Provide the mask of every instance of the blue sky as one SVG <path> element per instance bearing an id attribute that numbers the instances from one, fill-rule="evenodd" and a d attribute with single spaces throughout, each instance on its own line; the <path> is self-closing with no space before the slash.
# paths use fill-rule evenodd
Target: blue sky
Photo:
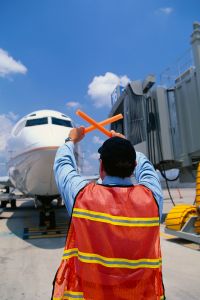
<path id="1" fill-rule="evenodd" d="M 16 1 L 0 0 L 0 130 L 0 156 L 2 161 L 4 156 L 8 134 L 13 123 L 19 118 L 32 111 L 43 109 L 53 109 L 66 113 L 79 124 L 84 124 L 81 120 L 75 116 L 75 110 L 79 108 L 98 120 L 106 118 L 109 112 L 110 99 L 109 95 L 116 82 L 126 83 L 128 79 L 143 79 L 147 74 L 152 73 L 156 75 L 158 80 L 161 72 L 170 65 L 190 47 L 190 35 L 192 31 L 192 23 L 200 20 L 200 0 L 122 0 L 56 0 L 22 0 Z M 86 168 L 89 172 L 98 171 L 95 162 L 97 148 L 105 137 L 96 131 L 88 135 L 82 144 L 87 162 Z"/>

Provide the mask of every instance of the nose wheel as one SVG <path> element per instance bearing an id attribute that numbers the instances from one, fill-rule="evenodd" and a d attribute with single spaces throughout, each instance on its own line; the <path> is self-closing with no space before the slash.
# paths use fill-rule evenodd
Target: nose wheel
<path id="1" fill-rule="evenodd" d="M 39 209 L 40 210 L 39 217 L 39 225 L 40 227 L 55 228 L 56 226 L 56 222 L 55 213 L 52 206 L 51 207 L 52 198 L 41 197 L 37 197 L 36 199 L 35 197 L 35 207 Z"/>
<path id="2" fill-rule="evenodd" d="M 42 227 L 47 226 L 49 228 L 55 228 L 56 226 L 55 212 L 54 211 L 42 210 L 41 212 L 40 210 L 39 221 L 39 226 Z"/>
<path id="3" fill-rule="evenodd" d="M 13 209 L 17 207 L 16 204 L 16 199 L 14 199 L 10 201 L 11 207 L 12 209 L 13 207 Z"/>

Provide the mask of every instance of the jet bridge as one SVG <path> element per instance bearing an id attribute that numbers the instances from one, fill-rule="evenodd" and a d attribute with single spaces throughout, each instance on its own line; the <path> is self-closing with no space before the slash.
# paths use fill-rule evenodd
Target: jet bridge
<path id="1" fill-rule="evenodd" d="M 112 124 L 110 128 L 124 134 L 132 143 L 137 151 L 140 151 L 146 154 L 157 168 L 165 170 L 178 167 L 181 168 L 182 181 L 194 181 L 193 166 L 197 167 L 197 164 L 200 160 L 200 140 L 199 136 L 200 120 L 200 27 L 200 23 L 194 23 L 191 38 L 191 42 L 193 54 L 193 64 L 178 74 L 173 82 L 170 86 L 161 86 L 155 85 L 155 76 L 149 75 L 145 80 L 131 81 L 124 89 L 117 87 L 112 95 L 112 108 L 110 113 L 110 117 L 121 112 L 124 116 L 124 119 Z"/>
<path id="2" fill-rule="evenodd" d="M 157 168 L 160 163 L 165 163 L 165 168 L 168 169 L 180 165 L 180 161 L 174 157 L 172 138 L 170 127 L 170 119 L 167 98 L 167 92 L 165 88 L 157 87 L 145 93 L 144 93 L 142 81 L 133 81 L 127 85 L 123 92 L 114 104 L 110 113 L 110 117 L 121 112 L 125 118 L 112 124 L 111 125 L 111 129 L 124 134 L 132 143 L 137 151 L 143 152 L 153 163 Z M 154 76 L 148 76 L 149 81 L 154 84 L 155 80 Z"/>
<path id="3" fill-rule="evenodd" d="M 165 170 L 178 167 L 180 170 L 180 181 L 184 182 L 195 181 L 196 176 L 196 191 L 195 204 L 191 205 L 185 204 L 175 205 L 168 188 L 170 197 L 174 205 L 165 219 L 166 225 L 165 231 L 178 237 L 200 244 L 200 140 L 199 136 L 200 120 L 200 23 L 194 23 L 191 37 L 191 41 L 193 57 L 193 63 L 182 70 L 180 68 L 177 76 L 173 76 L 170 84 L 162 86 L 155 85 L 155 80 L 154 76 L 150 75 L 143 81 L 142 80 L 130 82 L 125 88 L 117 87 L 111 96 L 112 110 L 111 108 L 110 117 L 121 112 L 124 116 L 124 119 L 111 124 L 111 129 L 118 131 L 125 135 L 132 143 L 137 151 L 143 152 L 161 172 L 166 181 L 167 188 L 169 179 L 166 176 Z"/>

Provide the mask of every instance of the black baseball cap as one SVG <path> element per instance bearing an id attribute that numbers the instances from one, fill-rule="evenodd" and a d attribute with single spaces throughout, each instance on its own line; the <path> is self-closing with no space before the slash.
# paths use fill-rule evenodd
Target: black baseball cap
<path id="1" fill-rule="evenodd" d="M 136 153 L 134 148 L 130 141 L 126 139 L 119 137 L 115 136 L 110 138 L 104 142 L 102 146 L 97 150 L 100 154 L 100 159 L 102 159 L 102 161 L 109 161 L 114 163 L 117 162 L 124 162 L 131 163 L 131 164 L 135 163 L 136 157 Z"/>

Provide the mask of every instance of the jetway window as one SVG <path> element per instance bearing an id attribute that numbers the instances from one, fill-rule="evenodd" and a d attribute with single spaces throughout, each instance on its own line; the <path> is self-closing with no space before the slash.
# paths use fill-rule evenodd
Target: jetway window
<path id="1" fill-rule="evenodd" d="M 48 124 L 48 119 L 46 116 L 45 118 L 33 119 L 29 119 L 26 121 L 26 125 L 25 125 L 26 127 L 33 126 L 43 125 Z"/>
<path id="2" fill-rule="evenodd" d="M 122 119 L 120 120 L 116 121 L 118 122 L 111 123 L 111 130 L 113 130 L 122 134 L 125 134 L 124 129 L 124 120 Z M 115 112 L 116 116 L 118 114 L 120 114 L 124 115 L 124 100 L 119 106 Z"/>
<path id="3" fill-rule="evenodd" d="M 52 124 L 66 127 L 71 127 L 72 128 L 73 127 L 71 121 L 57 118 L 53 117 L 52 118 Z"/>
<path id="4" fill-rule="evenodd" d="M 129 96 L 127 104 L 128 108 L 126 111 L 127 125 L 127 132 L 128 138 L 132 141 L 134 145 L 138 144 L 146 140 L 145 131 L 144 111 L 143 108 L 143 100 L 144 102 L 143 96 L 134 94 L 133 92 L 129 90 L 128 93 Z"/>
<path id="5" fill-rule="evenodd" d="M 111 124 L 111 130 L 113 130 L 122 134 L 124 134 L 124 127 L 123 120 L 120 120 Z"/>

